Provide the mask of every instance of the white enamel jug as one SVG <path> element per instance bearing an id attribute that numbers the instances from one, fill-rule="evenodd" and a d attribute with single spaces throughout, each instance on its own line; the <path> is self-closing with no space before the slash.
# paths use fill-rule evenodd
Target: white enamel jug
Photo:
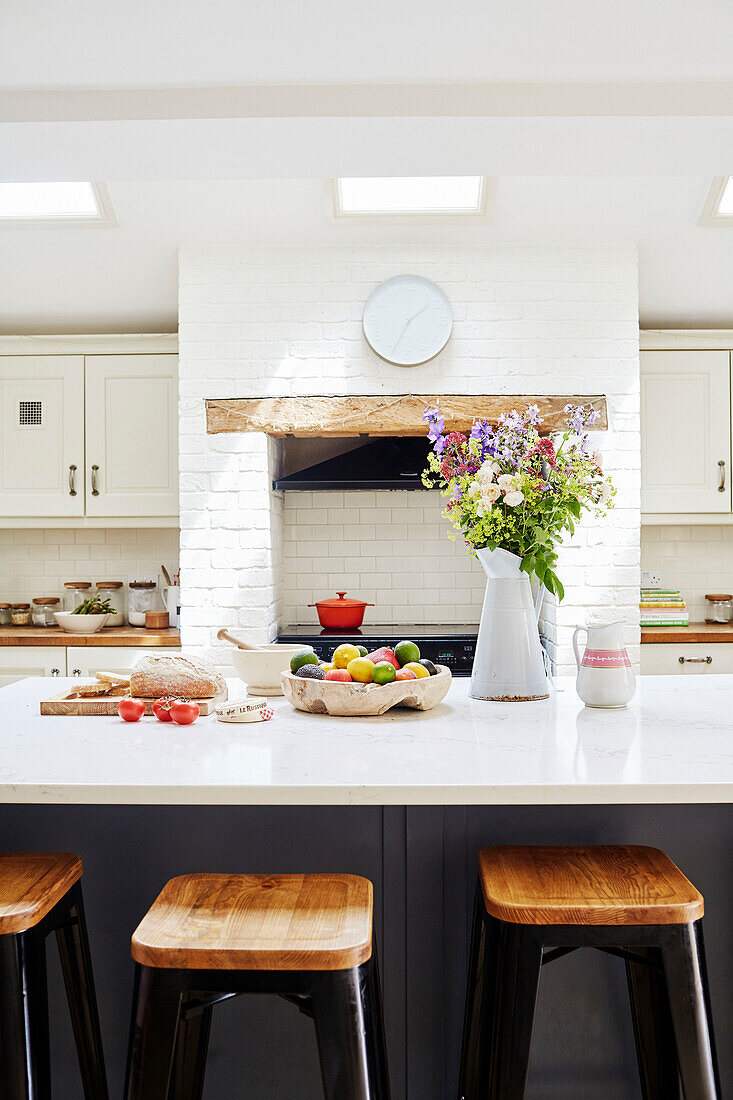
<path id="1" fill-rule="evenodd" d="M 603 626 L 578 627 L 574 632 L 572 641 L 578 670 L 576 688 L 580 698 L 588 707 L 611 708 L 624 708 L 632 698 L 636 689 L 635 679 L 623 640 L 624 623 L 617 622 Z M 577 638 L 582 632 L 587 635 L 586 647 L 581 659 Z"/>
<path id="2" fill-rule="evenodd" d="M 503 549 L 490 550 L 485 548 L 475 551 L 488 578 L 469 692 L 471 698 L 498 701 L 522 701 L 547 698 L 549 691 L 537 622 L 539 607 L 534 607 L 529 575 L 520 571 L 521 558 Z"/>

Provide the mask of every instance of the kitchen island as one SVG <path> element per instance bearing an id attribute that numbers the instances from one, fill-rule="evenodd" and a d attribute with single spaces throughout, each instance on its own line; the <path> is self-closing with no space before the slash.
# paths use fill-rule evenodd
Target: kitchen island
<path id="1" fill-rule="evenodd" d="M 636 842 L 663 846 L 706 895 L 708 952 L 725 1096 L 733 1089 L 733 950 L 729 931 L 733 890 L 733 676 L 642 678 L 636 698 L 626 711 L 591 711 L 581 706 L 569 679 L 545 702 L 496 705 L 468 700 L 468 680 L 455 680 L 445 701 L 428 714 L 397 709 L 380 718 L 342 719 L 300 714 L 276 698 L 272 722 L 229 726 L 207 717 L 186 728 L 163 725 L 151 718 L 129 726 L 114 718 L 40 717 L 38 701 L 50 692 L 48 679 L 27 680 L 0 690 L 0 826 L 4 849 L 74 849 L 84 858 L 87 905 L 113 1093 L 120 1090 L 131 979 L 128 936 L 165 879 L 187 870 L 354 871 L 375 881 L 394 1100 L 454 1100 L 461 1023 L 467 928 L 476 850 L 487 843 Z M 581 953 L 550 967 L 544 973 L 530 1090 L 533 1100 L 581 1096 L 588 1100 L 638 1096 L 623 965 L 595 953 Z M 206 1096 L 318 1100 L 318 1070 L 312 1035 L 306 1023 L 276 1002 L 243 999 L 216 1016 Z M 75 1100 L 79 1093 L 69 1038 L 60 1022 L 56 1041 L 57 1100 Z M 52 693 L 79 681 L 54 680 Z M 242 695 L 244 685 L 230 681 L 231 696 Z M 57 973 L 51 1002 L 62 996 Z"/>

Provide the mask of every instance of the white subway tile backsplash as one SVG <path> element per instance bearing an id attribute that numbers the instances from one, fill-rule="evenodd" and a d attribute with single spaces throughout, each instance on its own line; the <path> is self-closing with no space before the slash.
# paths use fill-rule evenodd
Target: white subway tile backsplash
<path id="1" fill-rule="evenodd" d="M 641 536 L 641 569 L 661 572 L 663 587 L 679 588 L 687 602 L 691 621 L 702 621 L 705 616 L 705 594 L 711 592 L 733 593 L 733 528 L 725 525 L 643 526 Z"/>

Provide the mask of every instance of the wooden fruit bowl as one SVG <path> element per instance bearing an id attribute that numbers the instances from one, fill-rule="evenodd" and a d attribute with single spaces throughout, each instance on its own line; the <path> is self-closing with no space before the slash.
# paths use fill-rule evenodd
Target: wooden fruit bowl
<path id="1" fill-rule="evenodd" d="M 447 667 L 439 665 L 437 675 L 381 685 L 318 680 L 299 677 L 289 672 L 283 672 L 281 679 L 284 695 L 295 709 L 315 714 L 326 714 L 334 716 L 379 716 L 394 707 L 400 706 L 426 711 L 431 709 L 443 700 L 449 689 L 453 676 Z"/>

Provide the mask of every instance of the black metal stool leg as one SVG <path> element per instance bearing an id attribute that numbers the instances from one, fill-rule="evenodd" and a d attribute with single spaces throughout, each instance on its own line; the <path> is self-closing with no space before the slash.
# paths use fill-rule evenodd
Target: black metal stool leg
<path id="1" fill-rule="evenodd" d="M 45 943 L 43 937 L 30 932 L 0 936 L 0 1096 L 13 1100 L 50 1100 L 51 1090 L 47 987 L 46 978 Z"/>
<path id="2" fill-rule="evenodd" d="M 487 918 L 481 887 L 477 883 L 470 947 L 459 1086 L 459 1100 L 483 1100 L 488 1096 L 496 998 L 496 967 L 498 944 L 498 923 Z"/>
<path id="3" fill-rule="evenodd" d="M 82 1079 L 85 1100 L 108 1100 L 108 1090 L 100 1026 L 90 951 L 80 884 L 78 882 L 69 893 L 70 906 L 67 920 L 56 928 L 57 941 Z"/>
<path id="4" fill-rule="evenodd" d="M 372 958 L 365 964 L 365 982 L 363 987 L 364 1013 L 369 1077 L 372 1091 L 371 1095 L 382 1100 L 390 1100 L 390 1089 L 380 981 L 376 942 L 374 942 Z"/>
<path id="5" fill-rule="evenodd" d="M 709 1007 L 709 995 L 706 989 L 706 973 L 700 921 L 689 924 L 666 926 L 663 930 L 663 959 L 685 1100 L 722 1100 Z"/>
<path id="6" fill-rule="evenodd" d="M 521 925 L 499 922 L 499 945 L 496 996 L 496 1019 L 491 1070 L 491 1100 L 524 1100 L 529 1066 L 531 1044 L 542 962 L 542 946 L 531 930 Z"/>
<path id="7" fill-rule="evenodd" d="M 206 1064 L 213 1009 L 209 1007 L 202 1008 L 191 1015 L 186 1015 L 186 1009 L 198 1000 L 197 994 L 184 995 L 182 1000 L 177 1032 L 172 1076 L 169 1091 L 169 1100 L 202 1100 Z"/>
<path id="8" fill-rule="evenodd" d="M 125 1093 L 126 1100 L 168 1100 L 179 1015 L 181 996 L 166 980 L 166 972 L 137 965 Z"/>
<path id="9" fill-rule="evenodd" d="M 634 954 L 648 959 L 648 965 L 629 959 L 625 961 L 643 1100 L 676 1100 L 679 1096 L 679 1077 L 676 1044 L 660 949 L 639 947 L 634 949 Z"/>
<path id="10" fill-rule="evenodd" d="M 364 990 L 366 979 L 364 966 L 344 971 L 321 972 L 314 975 L 311 991 L 311 1000 L 316 1031 L 325 1100 L 382 1100 L 381 1096 L 372 1085 L 369 1078 L 369 1058 L 366 1039 L 367 1020 L 365 1015 Z"/>

